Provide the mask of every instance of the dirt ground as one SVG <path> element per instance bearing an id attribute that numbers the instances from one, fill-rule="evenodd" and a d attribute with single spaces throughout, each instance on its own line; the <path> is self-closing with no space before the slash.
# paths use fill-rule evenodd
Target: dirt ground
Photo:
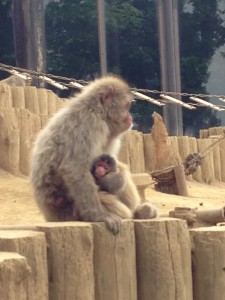
<path id="1" fill-rule="evenodd" d="M 0 225 L 33 224 L 45 222 L 33 199 L 31 186 L 28 178 L 22 177 L 16 177 L 0 170 Z M 177 206 L 185 206 L 195 208 L 195 207 L 204 208 L 223 207 L 225 204 L 225 183 L 215 182 L 210 185 L 205 184 L 194 181 L 188 181 L 188 185 L 189 197 L 186 197 L 166 194 L 155 191 L 153 186 L 146 189 L 146 198 L 159 208 L 159 213 L 165 213 Z"/>

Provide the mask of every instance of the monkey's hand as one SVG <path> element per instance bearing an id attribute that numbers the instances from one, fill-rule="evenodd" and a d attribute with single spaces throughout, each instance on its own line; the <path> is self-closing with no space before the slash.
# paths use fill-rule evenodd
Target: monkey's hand
<path id="1" fill-rule="evenodd" d="M 110 172 L 104 176 L 97 179 L 96 182 L 100 187 L 100 190 L 105 191 L 111 194 L 115 194 L 120 191 L 124 187 L 125 183 L 125 179 L 122 173 L 112 172 Z"/>
<path id="2" fill-rule="evenodd" d="M 101 222 L 105 222 L 106 225 L 109 230 L 110 231 L 115 235 L 119 233 L 121 229 L 122 223 L 121 218 L 115 215 L 111 214 L 104 214 L 100 216 L 95 220 Z"/>

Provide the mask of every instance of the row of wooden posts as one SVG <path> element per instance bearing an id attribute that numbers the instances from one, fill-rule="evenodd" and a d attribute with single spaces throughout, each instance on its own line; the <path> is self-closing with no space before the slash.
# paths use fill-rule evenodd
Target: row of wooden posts
<path id="1" fill-rule="evenodd" d="M 143 221 L 123 221 L 122 232 L 115 236 L 107 230 L 103 223 L 81 223 L 77 222 L 65 223 L 45 223 L 29 227 L 1 226 L 0 231 L 0 299 L 15 300 L 23 300 L 27 299 L 38 300 L 72 300 L 165 300 L 223 300 L 225 287 L 225 227 L 200 228 L 188 230 L 185 220 L 163 218 Z"/>
<path id="2" fill-rule="evenodd" d="M 128 164 L 130 166 L 131 172 L 135 173 L 150 172 L 155 171 L 154 167 L 156 158 L 155 155 L 155 144 L 151 134 L 143 134 L 137 131 L 132 130 L 125 135 L 120 155 L 121 160 Z M 188 180 L 194 179 L 199 182 L 204 182 L 210 184 L 215 180 L 225 182 L 225 140 L 213 148 L 205 157 L 202 161 L 202 164 L 193 175 L 188 176 Z M 178 137 L 176 136 L 172 137 L 168 137 L 168 144 L 172 147 L 174 155 L 180 156 L 181 162 L 184 162 L 187 156 L 191 153 L 201 152 L 214 142 L 216 138 L 205 138 L 199 139 L 192 137 L 184 136 Z M 173 165 L 172 161 L 170 165 Z"/>
<path id="3" fill-rule="evenodd" d="M 0 85 L 0 147 L 1 151 L 0 160 L 0 168 L 1 168 L 13 174 L 20 174 L 28 175 L 30 168 L 30 155 L 35 138 L 37 134 L 46 124 L 49 118 L 66 103 L 51 91 L 30 86 L 22 87 L 11 87 L 7 85 Z M 126 134 L 123 140 L 120 156 L 121 160 L 129 165 L 132 173 L 137 173 L 150 172 L 154 170 L 155 160 L 155 145 L 153 140 L 151 134 L 145 134 L 132 130 Z M 221 181 L 225 182 L 225 140 L 212 150 L 205 158 L 202 164 L 193 175 L 188 177 L 189 179 L 193 178 L 200 182 L 210 183 L 215 180 Z M 180 137 L 168 137 L 168 142 L 172 147 L 177 155 L 184 161 L 188 154 L 195 152 L 201 152 L 214 141 L 215 134 L 222 134 L 224 129 L 225 128 L 214 128 L 200 132 L 202 138 L 198 139 L 186 136 Z"/>

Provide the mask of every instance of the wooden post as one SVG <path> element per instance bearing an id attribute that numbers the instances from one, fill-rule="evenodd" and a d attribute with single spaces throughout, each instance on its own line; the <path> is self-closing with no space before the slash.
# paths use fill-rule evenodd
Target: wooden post
<path id="1" fill-rule="evenodd" d="M 41 115 L 48 115 L 48 93 L 46 89 L 40 88 L 36 90 L 38 91 L 37 92 L 39 107 L 39 111 Z"/>
<path id="2" fill-rule="evenodd" d="M 16 116 L 15 111 L 13 108 L 9 109 L 10 108 L 6 109 L 0 108 L 0 128 L 1 132 L 0 137 L 0 168 L 1 168 L 13 174 L 18 174 L 19 170 L 20 143 L 18 124 Z"/>
<path id="3" fill-rule="evenodd" d="M 188 136 L 184 136 L 182 137 L 178 137 L 179 152 L 181 157 L 181 159 L 183 162 L 190 153 L 189 138 Z M 193 179 L 192 178 L 192 175 L 188 175 L 187 178 L 189 180 Z"/>
<path id="4" fill-rule="evenodd" d="M 225 150 L 225 140 L 223 140 L 219 145 L 220 156 L 221 170 L 221 181 L 224 182 L 225 182 L 225 154 L 224 156 Z M 217 129 L 217 134 L 219 135 L 223 135 L 225 131 L 224 129 L 225 129 L 224 127 L 220 127 L 218 128 Z"/>
<path id="5" fill-rule="evenodd" d="M 219 181 L 221 181 L 221 165 L 220 150 L 219 145 L 217 145 L 212 149 L 213 161 L 214 171 L 215 179 Z"/>
<path id="6" fill-rule="evenodd" d="M 224 299 L 225 281 L 225 270 L 224 272 L 225 264 L 225 229 L 222 225 L 221 227 L 213 227 L 193 229 L 190 232 L 192 243 L 193 281 L 193 300 L 204 300 L 208 299 L 213 300 L 220 300 Z"/>
<path id="7" fill-rule="evenodd" d="M 16 109 L 16 112 L 20 134 L 20 149 L 19 168 L 20 172 L 25 175 L 28 175 L 30 170 L 30 157 L 32 145 L 32 134 L 33 136 L 32 127 L 32 116 L 30 111 L 26 109 Z"/>
<path id="8" fill-rule="evenodd" d="M 150 172 L 155 170 L 156 160 L 155 143 L 155 142 L 153 139 L 151 134 L 143 134 L 144 149 L 145 167 L 146 171 Z"/>
<path id="9" fill-rule="evenodd" d="M 13 107 L 24 109 L 25 107 L 25 100 L 24 87 L 22 87 L 12 86 L 11 89 L 12 95 Z"/>
<path id="10" fill-rule="evenodd" d="M 3 86 L 1 83 L 0 88 L 0 108 L 12 108 L 12 100 L 11 87 L 8 85 L 3 84 Z"/>
<path id="11" fill-rule="evenodd" d="M 103 223 L 92 223 L 94 234 L 94 262 L 95 284 L 95 300 L 116 300 L 121 299 L 137 300 L 136 279 L 135 247 L 135 242 L 133 222 L 131 221 L 123 221 L 121 232 L 116 236 L 111 233 Z"/>
<path id="12" fill-rule="evenodd" d="M 131 130 L 133 131 L 129 131 L 128 148 L 129 155 L 130 169 L 132 173 L 141 173 L 145 172 L 144 152 L 143 139 L 143 135 L 142 133 L 135 130 Z"/>
<path id="13" fill-rule="evenodd" d="M 176 156 L 177 162 L 178 164 L 182 163 L 182 162 L 179 150 L 178 137 L 176 136 L 170 136 L 169 138 L 168 136 L 168 141 L 170 144 L 173 150 L 173 152 Z"/>
<path id="14" fill-rule="evenodd" d="M 42 232 L 28 231 L 18 230 L 20 231 L 6 231 L 2 230 L 0 233 L 0 251 L 17 252 L 21 255 L 25 256 L 28 264 L 31 270 L 30 278 L 26 287 L 28 297 L 22 299 L 41 300 L 39 299 L 48 300 L 48 288 L 47 265 L 47 253 L 45 236 Z M 0 298 L 3 299 L 12 299 L 10 298 Z"/>
<path id="15" fill-rule="evenodd" d="M 51 222 L 53 223 L 45 223 L 38 226 L 38 230 L 45 231 L 48 248 L 48 260 L 49 282 L 49 300 L 60 300 L 81 299 L 94 300 L 94 283 L 93 260 L 93 234 L 91 225 L 87 223 L 75 222 L 68 222 L 58 223 Z"/>
<path id="16" fill-rule="evenodd" d="M 183 165 L 179 165 L 174 167 L 174 171 L 176 182 L 177 189 L 178 195 L 184 196 L 188 196 L 188 191 L 186 179 L 184 171 L 184 169 Z"/>
<path id="17" fill-rule="evenodd" d="M 39 114 L 40 113 L 39 108 L 38 98 L 37 91 L 36 87 L 32 86 L 26 86 L 28 87 L 24 87 L 25 97 L 25 108 L 26 108 L 31 112 L 35 114 Z"/>
<path id="18" fill-rule="evenodd" d="M 17 253 L 0 252 L 0 279 L 1 277 L 0 284 L 0 299 L 9 300 L 16 300 L 33 299 L 32 297 L 33 293 L 29 295 L 26 287 L 27 287 L 30 281 L 31 270 L 27 263 L 26 258 L 22 256 Z"/>
<path id="19" fill-rule="evenodd" d="M 202 177 L 203 181 L 209 184 L 213 183 L 212 182 L 215 178 L 214 174 L 213 159 L 212 152 L 209 152 L 203 160 L 201 166 L 202 173 Z M 201 139 L 197 140 L 198 146 L 198 152 L 202 152 L 205 148 L 211 144 L 210 140 L 208 139 Z"/>
<path id="20" fill-rule="evenodd" d="M 51 116 L 55 114 L 57 110 L 57 105 L 56 100 L 57 98 L 56 93 L 55 95 L 52 91 L 48 90 L 47 92 L 48 100 L 48 115 Z"/>
<path id="21" fill-rule="evenodd" d="M 197 142 L 196 138 L 190 137 L 189 139 L 190 153 L 198 153 L 198 149 Z M 197 169 L 192 175 L 195 180 L 199 182 L 202 182 L 202 174 L 200 165 Z"/>
<path id="22" fill-rule="evenodd" d="M 192 287 L 191 264 L 191 254 L 190 241 L 188 229 L 185 221 L 176 219 L 162 218 L 163 219 L 141 220 L 135 220 L 134 224 L 135 226 L 136 248 L 137 272 L 138 300 L 172 300 L 176 299 L 183 300 L 192 300 Z"/>

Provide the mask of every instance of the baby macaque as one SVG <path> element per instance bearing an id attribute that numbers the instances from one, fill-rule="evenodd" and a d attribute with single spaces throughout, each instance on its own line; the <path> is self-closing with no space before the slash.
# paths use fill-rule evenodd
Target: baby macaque
<path id="1" fill-rule="evenodd" d="M 125 183 L 125 179 L 124 177 L 118 170 L 117 164 L 115 159 L 109 155 L 108 154 L 104 154 L 95 159 L 95 160 L 92 167 L 91 172 L 95 179 L 96 184 L 98 185 L 101 191 L 105 191 L 111 194 L 115 194 L 124 187 Z"/>
<path id="2" fill-rule="evenodd" d="M 157 216 L 157 212 L 150 203 L 146 202 L 142 203 L 137 191 L 136 187 L 133 182 L 129 172 L 125 164 L 118 162 L 112 157 L 106 154 L 103 154 L 95 159 L 92 167 L 91 172 L 94 177 L 96 182 L 99 187 L 100 191 L 104 191 L 117 196 L 121 203 L 121 204 L 125 204 L 125 208 L 120 210 L 125 212 L 125 216 L 119 212 L 114 212 L 122 217 L 120 218 L 150 219 Z M 113 202 L 110 202 L 111 207 L 111 211 Z"/>

